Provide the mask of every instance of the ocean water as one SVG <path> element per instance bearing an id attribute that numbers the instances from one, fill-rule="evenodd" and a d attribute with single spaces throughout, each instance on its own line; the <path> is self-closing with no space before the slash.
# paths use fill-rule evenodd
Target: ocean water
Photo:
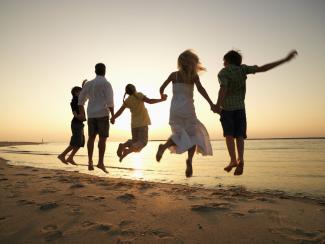
<path id="1" fill-rule="evenodd" d="M 116 154 L 118 142 L 108 142 L 105 157 L 105 163 L 109 172 L 108 175 L 96 169 L 90 173 L 87 169 L 87 148 L 80 149 L 75 158 L 79 166 L 67 165 L 63 164 L 57 159 L 57 155 L 66 148 L 67 143 L 52 143 L 36 145 L 13 146 L 0 148 L 0 157 L 7 159 L 14 165 L 25 165 L 42 168 L 58 169 L 83 173 L 105 177 L 123 178 L 197 186 L 211 188 L 241 186 L 253 191 L 283 191 L 290 194 L 325 197 L 325 139 L 273 139 L 271 140 L 247 140 L 245 146 L 245 167 L 243 176 L 235 176 L 231 173 L 226 173 L 223 169 L 229 160 L 224 140 L 212 141 L 213 156 L 204 157 L 200 155 L 194 155 L 193 167 L 194 171 L 192 178 L 185 178 L 185 161 L 188 154 L 176 155 L 166 151 L 160 163 L 155 162 L 156 151 L 160 142 L 152 141 L 139 153 L 131 154 L 120 163 Z M 95 147 L 94 157 L 96 163 L 98 151 Z"/>

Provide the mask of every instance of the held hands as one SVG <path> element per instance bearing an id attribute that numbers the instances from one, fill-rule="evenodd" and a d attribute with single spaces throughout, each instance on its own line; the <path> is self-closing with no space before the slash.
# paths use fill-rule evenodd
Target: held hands
<path id="1" fill-rule="evenodd" d="M 289 61 L 294 58 L 298 55 L 298 52 L 295 50 L 293 50 L 286 56 L 285 61 Z"/>
<path id="2" fill-rule="evenodd" d="M 110 120 L 111 124 L 114 124 L 115 122 L 115 117 L 113 116 Z"/>
<path id="3" fill-rule="evenodd" d="M 220 106 L 216 105 L 212 104 L 214 105 L 211 105 L 211 110 L 215 113 L 220 114 L 222 110 Z"/>
<path id="4" fill-rule="evenodd" d="M 166 101 L 168 96 L 165 94 L 161 94 L 161 99 L 162 101 Z"/>

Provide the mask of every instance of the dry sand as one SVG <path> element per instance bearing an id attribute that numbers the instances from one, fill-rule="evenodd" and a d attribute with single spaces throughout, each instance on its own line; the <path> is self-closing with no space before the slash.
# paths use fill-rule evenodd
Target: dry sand
<path id="1" fill-rule="evenodd" d="M 257 193 L 249 192 L 242 188 L 218 189 L 211 190 L 180 185 L 135 181 L 123 179 L 103 178 L 72 172 L 8 165 L 5 160 L 0 159 L 0 190 L 1 194 L 0 211 L 0 243 L 41 243 L 45 242 L 60 243 L 325 243 L 325 202 L 321 199 L 311 199 L 292 197 L 280 192 Z"/>

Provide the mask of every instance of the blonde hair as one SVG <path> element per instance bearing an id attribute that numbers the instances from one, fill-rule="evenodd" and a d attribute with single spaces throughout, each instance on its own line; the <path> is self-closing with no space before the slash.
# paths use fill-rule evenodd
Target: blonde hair
<path id="1" fill-rule="evenodd" d="M 193 50 L 189 49 L 179 55 L 178 60 L 178 68 L 180 72 L 183 77 L 189 80 L 193 80 L 198 74 L 201 71 L 206 71 L 206 68 L 202 66 L 202 64 L 200 62 L 199 57 L 195 54 Z"/>

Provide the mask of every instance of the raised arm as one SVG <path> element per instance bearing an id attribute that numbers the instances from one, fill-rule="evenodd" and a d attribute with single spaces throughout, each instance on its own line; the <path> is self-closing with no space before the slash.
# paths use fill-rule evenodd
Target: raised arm
<path id="1" fill-rule="evenodd" d="M 200 81 L 199 76 L 197 76 L 197 78 L 195 80 L 195 84 L 197 88 L 197 89 L 202 96 L 206 99 L 210 106 L 212 108 L 214 104 L 213 103 L 206 91 L 204 87 L 202 85 Z"/>
<path id="2" fill-rule="evenodd" d="M 111 119 L 111 123 L 113 124 L 115 123 L 115 119 L 119 117 L 123 112 L 125 110 L 126 106 L 123 104 L 119 110 L 114 114 L 114 108 L 113 111 Z"/>
<path id="3" fill-rule="evenodd" d="M 148 98 L 145 96 L 144 95 L 143 101 L 149 104 L 153 104 L 161 102 L 166 101 L 167 97 L 167 95 L 165 94 L 160 95 L 163 97 L 159 99 L 152 99 Z"/>
<path id="4" fill-rule="evenodd" d="M 298 55 L 296 54 L 298 54 L 296 50 L 293 50 L 284 58 L 278 61 L 277 61 L 263 65 L 264 66 L 257 67 L 256 72 L 265 72 L 274 68 L 284 63 L 288 62 L 292 59 Z"/>
<path id="5" fill-rule="evenodd" d="M 172 80 L 172 77 L 173 73 L 171 73 L 165 82 L 161 85 L 160 90 L 161 97 L 163 98 L 164 91 L 165 89 Z"/>

